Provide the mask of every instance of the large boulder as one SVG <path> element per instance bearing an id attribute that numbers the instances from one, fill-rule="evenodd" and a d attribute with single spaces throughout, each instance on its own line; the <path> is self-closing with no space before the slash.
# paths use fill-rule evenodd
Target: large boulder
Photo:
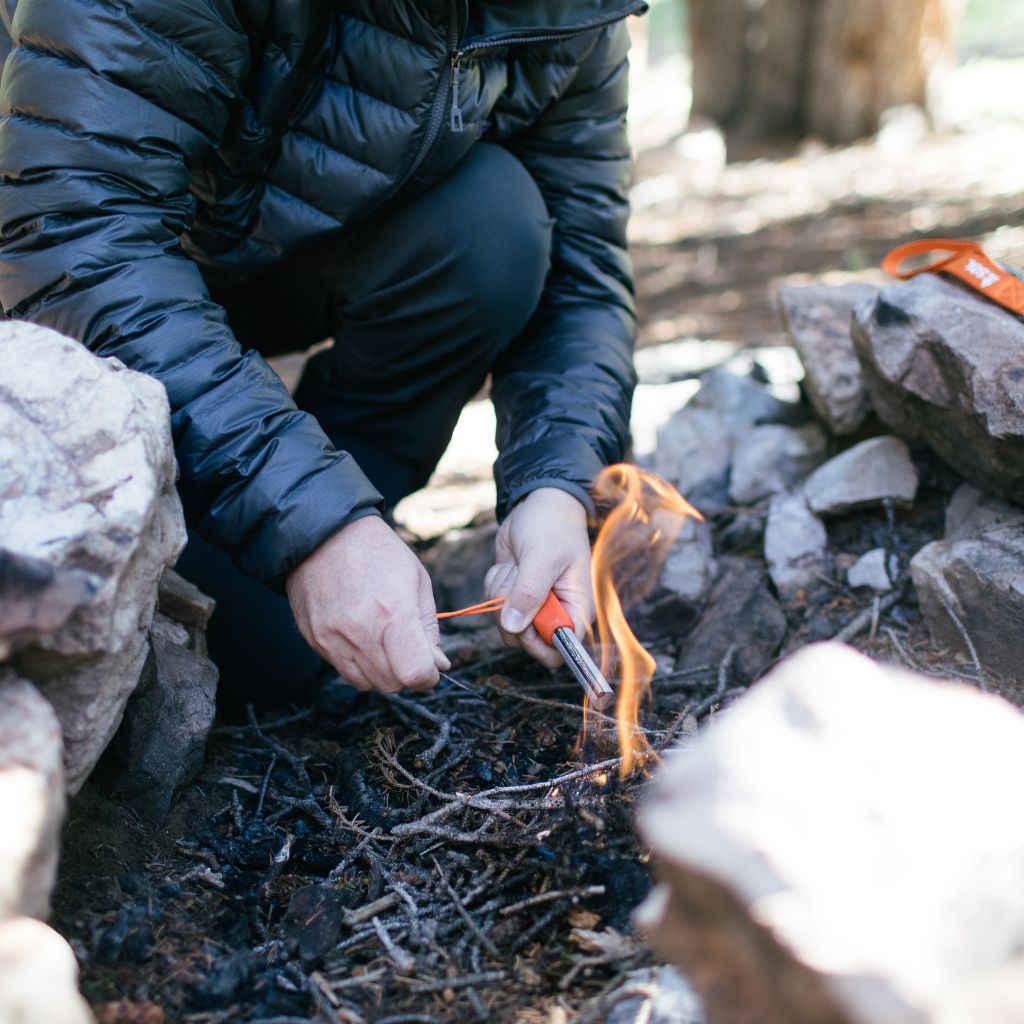
<path id="1" fill-rule="evenodd" d="M 883 288 L 875 300 L 858 308 L 852 332 L 865 382 L 878 416 L 895 432 L 909 440 L 924 440 L 968 481 L 1024 504 L 1024 325 L 1009 312 L 945 278 L 928 274 Z"/>
<path id="2" fill-rule="evenodd" d="M 828 426 L 832 434 L 840 436 L 856 433 L 871 411 L 871 403 L 863 381 L 856 353 L 850 335 L 850 325 L 854 309 L 877 294 L 878 287 L 861 281 L 837 285 L 818 283 L 803 285 L 783 284 L 778 291 L 778 301 L 784 325 L 805 369 L 804 389 L 815 410 Z"/>
<path id="3" fill-rule="evenodd" d="M 640 923 L 659 952 L 682 967 L 718 1024 L 1020 1024 L 1024 1002 L 1024 817 L 1017 813 L 1019 781 L 1024 773 L 1024 717 L 1006 701 L 961 684 L 939 682 L 879 665 L 840 644 L 810 646 L 781 664 L 697 739 L 669 757 L 638 820 L 642 839 L 650 846 L 661 883 L 639 913 Z"/>
<path id="4" fill-rule="evenodd" d="M 98 587 L 100 581 L 84 570 L 56 568 L 42 559 L 21 556 L 0 548 L 0 661 L 9 657 L 12 652 L 54 632 L 63 626 L 74 612 L 90 600 Z"/>
<path id="5" fill-rule="evenodd" d="M 0 822 L 0 919 L 13 916 L 46 918 L 57 869 L 59 837 L 65 804 L 60 725 L 51 706 L 35 687 L 8 671 L 0 670 Z"/>
<path id="6" fill-rule="evenodd" d="M 63 624 L 12 654 L 12 668 L 39 687 L 55 708 L 64 732 L 66 779 L 70 792 L 77 791 L 116 730 L 149 652 L 146 633 L 152 620 L 160 575 L 175 561 L 186 540 L 183 519 L 175 488 L 176 466 L 170 433 L 168 400 L 161 385 L 150 377 L 128 370 L 116 360 L 95 358 L 83 346 L 46 329 L 9 321 L 0 327 L 0 538 L 10 557 L 29 560 L 42 573 L 42 562 L 61 580 L 81 571 L 88 575 L 88 598 L 64 597 L 73 607 Z"/>

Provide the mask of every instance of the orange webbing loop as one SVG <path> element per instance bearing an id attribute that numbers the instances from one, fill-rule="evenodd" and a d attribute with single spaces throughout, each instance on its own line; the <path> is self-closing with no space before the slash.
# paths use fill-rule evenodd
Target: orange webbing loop
<path id="1" fill-rule="evenodd" d="M 499 610 L 505 604 L 505 597 L 497 597 L 457 610 L 446 612 L 437 613 L 437 619 L 441 620 L 456 617 L 487 613 Z"/>
<path id="2" fill-rule="evenodd" d="M 945 239 L 924 239 L 902 245 L 889 252 L 882 261 L 882 269 L 894 276 L 905 280 L 924 272 L 945 273 L 951 274 L 991 300 L 1020 316 L 1024 316 L 1024 283 L 992 260 L 977 242 Z M 945 252 L 949 254 L 926 265 L 907 270 L 901 269 L 902 263 L 910 257 L 931 252 Z"/>

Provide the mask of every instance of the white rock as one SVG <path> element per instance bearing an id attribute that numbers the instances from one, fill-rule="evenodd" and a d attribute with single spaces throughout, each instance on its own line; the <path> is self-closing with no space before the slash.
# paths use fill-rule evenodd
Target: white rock
<path id="1" fill-rule="evenodd" d="M 876 548 L 862 555 L 847 572 L 847 583 L 852 587 L 867 587 L 880 593 L 891 590 L 898 570 L 895 556 L 890 556 L 888 565 L 884 548 Z"/>
<path id="2" fill-rule="evenodd" d="M 662 883 L 640 910 L 640 923 L 660 952 L 684 968 L 716 1024 L 824 1024 L 1008 1024 L 1021 1021 L 1024 1007 L 1024 817 L 1016 812 L 1024 769 L 1024 716 L 1006 702 L 961 684 L 938 682 L 881 666 L 839 644 L 809 646 L 776 668 L 695 741 L 668 758 L 638 821 L 642 837 L 652 848 Z"/>
<path id="3" fill-rule="evenodd" d="M 0 918 L 21 915 L 43 918 L 47 916 L 57 868 L 59 836 L 65 806 L 60 725 L 52 707 L 34 686 L 6 671 L 0 671 L 0 849 Z"/>
<path id="4" fill-rule="evenodd" d="M 65 940 L 46 925 L 34 919 L 21 917 L 0 920 L 0 1024 L 95 1024 L 95 1019 L 77 989 L 78 967 L 73 953 Z"/>
<path id="5" fill-rule="evenodd" d="M 745 505 L 752 504 L 767 496 L 791 490 L 824 461 L 827 453 L 827 440 L 823 431 L 814 423 L 799 428 L 777 424 L 766 424 L 750 429 L 737 439 L 733 455 L 729 489 L 730 497 L 734 504 Z"/>
<path id="6" fill-rule="evenodd" d="M 16 554 L 38 558 L 57 568 L 87 568 L 99 584 L 97 591 L 59 630 L 14 656 L 17 672 L 36 683 L 55 707 L 64 731 L 67 784 L 72 793 L 79 787 L 117 727 L 127 698 L 136 684 L 147 652 L 146 637 L 162 572 L 175 561 L 185 541 L 183 518 L 174 486 L 176 466 L 170 433 L 169 408 L 163 387 L 152 378 L 126 369 L 117 359 L 98 360 L 81 345 L 45 329 L 21 322 L 0 323 L 0 519 L 3 546 Z"/>
<path id="7" fill-rule="evenodd" d="M 765 555 L 771 579 L 779 595 L 786 601 L 794 600 L 801 591 L 806 591 L 821 584 L 820 576 L 826 572 L 828 566 L 826 529 L 820 519 L 811 512 L 801 494 L 776 494 L 771 499 L 765 533 Z"/>
<path id="8" fill-rule="evenodd" d="M 904 507 L 912 504 L 917 492 L 918 480 L 906 443 L 892 435 L 865 440 L 836 456 L 814 471 L 804 484 L 804 493 L 811 509 L 818 514 L 840 514 L 860 508 L 878 505 L 887 500 Z"/>

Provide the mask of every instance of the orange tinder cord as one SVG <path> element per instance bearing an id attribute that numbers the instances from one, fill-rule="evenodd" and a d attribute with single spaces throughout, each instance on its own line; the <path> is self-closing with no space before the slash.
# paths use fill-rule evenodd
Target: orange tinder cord
<path id="1" fill-rule="evenodd" d="M 488 613 L 497 611 L 505 604 L 505 597 L 499 597 L 491 599 L 460 609 L 452 611 L 438 613 L 436 617 L 440 620 L 456 617 Z"/>

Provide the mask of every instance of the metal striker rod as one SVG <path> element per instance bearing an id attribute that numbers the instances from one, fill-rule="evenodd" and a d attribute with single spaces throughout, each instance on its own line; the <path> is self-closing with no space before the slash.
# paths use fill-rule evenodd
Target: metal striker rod
<path id="1" fill-rule="evenodd" d="M 552 633 L 552 644 L 558 651 L 577 679 L 593 705 L 598 711 L 604 711 L 614 703 L 615 694 L 586 650 L 572 631 L 564 627 L 559 627 Z"/>

